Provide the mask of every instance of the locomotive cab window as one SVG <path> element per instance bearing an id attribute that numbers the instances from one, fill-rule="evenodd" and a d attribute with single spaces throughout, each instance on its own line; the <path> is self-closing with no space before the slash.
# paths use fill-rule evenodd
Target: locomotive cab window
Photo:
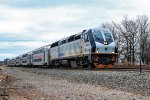
<path id="1" fill-rule="evenodd" d="M 104 39 L 101 32 L 99 30 L 98 32 L 94 32 L 94 37 L 95 41 L 99 42 L 100 43 L 104 43 Z"/>
<path id="2" fill-rule="evenodd" d="M 113 41 L 112 37 L 110 33 L 104 33 L 105 38 L 108 43 L 114 42 Z"/>

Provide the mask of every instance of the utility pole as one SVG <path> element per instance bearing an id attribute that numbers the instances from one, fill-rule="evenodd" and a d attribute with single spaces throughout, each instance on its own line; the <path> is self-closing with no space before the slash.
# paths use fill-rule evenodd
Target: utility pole
<path id="1" fill-rule="evenodd" d="M 142 42 L 142 28 L 141 26 L 140 33 L 140 73 L 142 73 L 142 67 L 141 63 L 142 55 L 142 49 L 141 51 L 142 47 L 141 49 L 142 44 L 141 40 Z"/>
<path id="2" fill-rule="evenodd" d="M 141 56 L 142 58 L 141 53 L 141 46 L 140 49 L 140 73 L 142 73 L 142 69 L 141 62 Z"/>

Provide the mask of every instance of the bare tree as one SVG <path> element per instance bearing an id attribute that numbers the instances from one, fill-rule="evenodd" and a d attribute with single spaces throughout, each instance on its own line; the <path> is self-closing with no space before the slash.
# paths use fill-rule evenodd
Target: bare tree
<path id="1" fill-rule="evenodd" d="M 126 15 L 124 18 L 121 22 L 120 24 L 114 23 L 116 22 L 109 23 L 105 23 L 100 26 L 105 27 L 109 29 L 113 34 L 117 45 L 118 51 L 118 56 L 122 61 L 126 61 L 134 65 L 135 61 L 137 62 L 140 57 L 140 48 L 142 48 L 142 55 L 141 53 L 142 62 L 148 64 L 150 63 L 150 51 L 149 53 L 150 47 L 150 29 L 149 20 L 147 16 L 145 15 L 141 15 L 143 16 L 137 16 L 135 20 L 134 18 L 129 19 Z"/>
<path id="2" fill-rule="evenodd" d="M 114 24 L 118 29 L 122 35 L 123 37 L 121 38 L 124 38 L 124 43 L 121 44 L 123 44 L 125 48 L 124 52 L 124 56 L 128 63 L 129 62 L 134 64 L 135 60 L 135 46 L 137 45 L 138 37 L 138 33 L 137 35 L 138 31 L 138 25 L 134 19 L 128 19 L 128 17 L 124 17 L 124 18 L 121 23 L 121 24 L 118 25 L 114 23 Z"/>
<path id="3" fill-rule="evenodd" d="M 149 54 L 149 50 L 150 50 L 149 46 L 150 40 L 149 42 L 150 36 L 150 29 L 149 20 L 147 16 L 145 15 L 141 15 L 143 16 L 139 16 L 138 15 L 137 20 L 139 26 L 140 40 L 139 47 L 140 45 L 141 51 L 141 58 L 143 63 L 147 63 L 148 65 L 149 61 L 149 57 L 150 58 L 148 54 Z"/>

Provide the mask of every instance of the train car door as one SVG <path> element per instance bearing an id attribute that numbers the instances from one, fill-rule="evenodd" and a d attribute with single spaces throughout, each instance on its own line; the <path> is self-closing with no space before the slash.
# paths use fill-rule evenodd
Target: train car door
<path id="1" fill-rule="evenodd" d="M 83 54 L 87 55 L 88 54 L 90 53 L 90 49 L 91 47 L 88 34 L 86 33 L 84 34 L 83 35 L 83 40 L 84 38 L 83 47 Z"/>
<path id="2" fill-rule="evenodd" d="M 80 48 L 80 57 L 84 56 L 83 55 L 83 48 L 84 40 L 83 35 L 81 35 Z"/>

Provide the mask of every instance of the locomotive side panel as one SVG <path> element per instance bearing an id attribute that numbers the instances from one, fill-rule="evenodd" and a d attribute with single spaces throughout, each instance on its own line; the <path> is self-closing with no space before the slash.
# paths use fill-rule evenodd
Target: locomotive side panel
<path id="1" fill-rule="evenodd" d="M 75 40 L 77 41 L 73 41 L 59 46 L 60 50 L 59 54 L 58 55 L 58 59 L 72 58 L 73 57 L 80 56 L 80 40 Z"/>

